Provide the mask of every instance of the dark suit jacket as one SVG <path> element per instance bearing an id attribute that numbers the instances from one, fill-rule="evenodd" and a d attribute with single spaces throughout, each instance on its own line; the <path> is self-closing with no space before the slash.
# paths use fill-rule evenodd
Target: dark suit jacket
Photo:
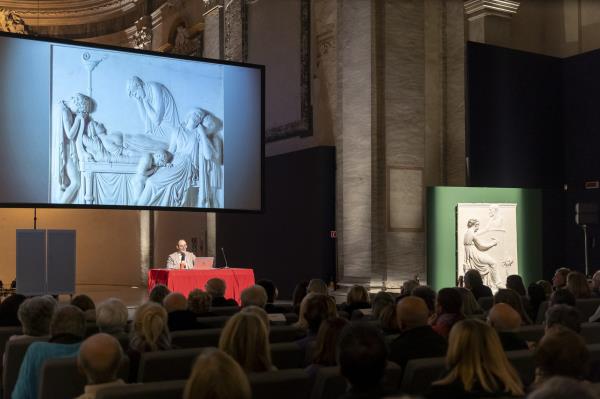
<path id="1" fill-rule="evenodd" d="M 476 300 L 477 300 L 482 297 L 493 297 L 493 294 L 491 289 L 487 286 L 483 285 L 483 286 L 470 289 L 473 294 Z"/>
<path id="2" fill-rule="evenodd" d="M 501 341 L 504 351 L 521 350 L 529 348 L 525 340 L 520 337 L 519 335 L 513 332 L 498 332 L 499 337 Z"/>
<path id="3" fill-rule="evenodd" d="M 433 330 L 429 325 L 413 328 L 402 332 L 390 345 L 390 354 L 389 359 L 401 366 L 402 370 L 404 370 L 408 361 L 414 359 L 432 357 L 445 357 L 447 349 L 447 341 Z"/>
<path id="4" fill-rule="evenodd" d="M 226 299 L 223 297 L 216 297 L 212 299 L 211 306 L 214 307 L 225 307 L 238 306 L 237 302 L 233 299 Z"/>
<path id="5" fill-rule="evenodd" d="M 169 331 L 174 331 L 195 329 L 201 327 L 198 323 L 196 314 L 188 310 L 181 310 L 179 311 L 173 311 L 168 314 L 168 323 Z"/>

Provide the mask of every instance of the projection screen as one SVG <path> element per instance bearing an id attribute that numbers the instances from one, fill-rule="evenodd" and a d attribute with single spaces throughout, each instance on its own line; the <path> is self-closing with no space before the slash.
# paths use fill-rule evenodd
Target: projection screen
<path id="1" fill-rule="evenodd" d="M 0 34 L 0 206 L 17 207 L 95 207 L 150 209 L 175 208 L 189 210 L 261 211 L 263 204 L 264 116 L 264 66 L 171 56 L 155 53 L 4 34 Z"/>

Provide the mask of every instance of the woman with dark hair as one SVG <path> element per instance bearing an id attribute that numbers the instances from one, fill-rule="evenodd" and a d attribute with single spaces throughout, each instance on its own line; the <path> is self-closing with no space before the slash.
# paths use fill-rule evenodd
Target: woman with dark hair
<path id="1" fill-rule="evenodd" d="M 530 308 L 528 313 L 531 319 L 532 320 L 536 320 L 540 305 L 546 300 L 546 293 L 544 287 L 536 283 L 531 283 L 528 287 L 528 296 L 529 300 Z"/>
<path id="2" fill-rule="evenodd" d="M 523 305 L 523 302 L 520 295 L 516 292 L 510 289 L 499 289 L 494 296 L 494 305 L 500 303 L 505 303 L 509 305 L 518 312 L 521 317 L 522 323 L 528 325 L 533 324 L 526 311 Z"/>
<path id="3" fill-rule="evenodd" d="M 446 338 L 447 338 L 454 324 L 464 319 L 465 318 L 462 312 L 462 308 L 463 304 L 461 294 L 455 288 L 443 288 L 438 292 L 436 306 L 436 316 L 432 324 L 432 329 L 437 333 Z"/>
<path id="4" fill-rule="evenodd" d="M 322 322 L 318 332 L 312 356 L 312 363 L 306 368 L 306 372 L 313 378 L 320 367 L 337 366 L 336 350 L 339 336 L 343 328 L 349 323 L 346 319 L 340 318 L 333 318 Z"/>
<path id="5" fill-rule="evenodd" d="M 307 289 L 309 282 L 307 281 L 302 281 L 296 285 L 293 292 L 292 299 L 293 309 L 294 313 L 299 314 L 300 310 L 300 305 L 302 301 L 307 294 Z"/>
<path id="6" fill-rule="evenodd" d="M 464 286 L 472 292 L 476 300 L 482 297 L 492 297 L 493 293 L 489 287 L 484 285 L 482 278 L 480 274 L 477 270 L 471 269 L 466 272 L 464 276 Z"/>
<path id="7" fill-rule="evenodd" d="M 2 301 L 0 305 L 0 326 L 20 326 L 21 324 L 17 316 L 18 310 L 21 304 L 25 301 L 26 297 L 20 294 L 12 294 Z"/>
<path id="8" fill-rule="evenodd" d="M 522 277 L 518 275 L 508 275 L 506 281 L 506 288 L 511 289 L 515 291 L 520 295 L 522 296 L 526 296 L 527 295 Z"/>

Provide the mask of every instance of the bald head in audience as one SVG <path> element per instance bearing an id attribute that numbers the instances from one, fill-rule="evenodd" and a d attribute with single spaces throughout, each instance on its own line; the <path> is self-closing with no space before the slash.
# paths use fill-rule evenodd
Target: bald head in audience
<path id="1" fill-rule="evenodd" d="M 186 297 L 183 294 L 176 292 L 167 295 L 164 299 L 163 303 L 165 310 L 169 313 L 176 311 L 187 310 L 188 304 Z"/>
<path id="2" fill-rule="evenodd" d="M 113 336 L 103 333 L 98 333 L 86 339 L 81 345 L 78 357 L 78 364 L 80 368 L 86 376 L 88 383 L 93 385 L 111 382 L 117 380 L 117 374 L 122 357 L 122 350 L 120 344 Z"/>
<path id="3" fill-rule="evenodd" d="M 510 332 L 518 330 L 521 325 L 522 320 L 518 312 L 509 305 L 505 303 L 498 303 L 491 308 L 488 315 L 488 323 L 499 332 Z"/>
<path id="4" fill-rule="evenodd" d="M 429 310 L 425 302 L 422 298 L 414 296 L 408 296 L 399 301 L 396 308 L 397 319 L 398 325 L 402 331 L 427 325 L 429 316 Z"/>

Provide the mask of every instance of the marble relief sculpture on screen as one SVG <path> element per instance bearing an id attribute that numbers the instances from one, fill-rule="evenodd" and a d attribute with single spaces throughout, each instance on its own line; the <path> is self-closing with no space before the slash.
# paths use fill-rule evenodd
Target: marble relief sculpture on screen
<path id="1" fill-rule="evenodd" d="M 507 275 L 518 274 L 516 204 L 457 204 L 457 277 L 462 275 L 471 269 L 478 270 L 482 276 L 485 284 L 489 286 L 494 292 L 505 287 Z"/>
<path id="2" fill-rule="evenodd" d="M 116 205 L 223 208 L 223 121 L 212 112 L 202 107 L 202 100 L 186 97 L 183 102 L 196 105 L 188 108 L 184 114 L 180 114 L 177 97 L 166 84 L 136 75 L 110 77 L 122 80 L 122 91 L 107 95 L 100 84 L 92 88 L 92 68 L 88 72 L 88 95 L 79 92 L 73 93 L 70 99 L 59 99 L 54 106 L 53 119 L 53 201 L 68 204 Z M 103 112 L 108 121 L 95 120 L 105 106 L 112 107 L 113 113 Z M 96 62 L 95 67 L 110 56 L 104 53 Z M 89 64 L 90 56 L 88 52 L 82 59 Z M 131 131 L 122 131 L 126 124 Z M 86 86 L 85 80 L 80 86 L 83 90 Z M 131 107 L 128 101 L 133 102 L 136 107 Z M 123 114 L 116 115 L 121 109 L 122 104 Z M 116 103 L 109 104 L 107 97 Z M 186 115 L 182 121 L 179 115 Z"/>

